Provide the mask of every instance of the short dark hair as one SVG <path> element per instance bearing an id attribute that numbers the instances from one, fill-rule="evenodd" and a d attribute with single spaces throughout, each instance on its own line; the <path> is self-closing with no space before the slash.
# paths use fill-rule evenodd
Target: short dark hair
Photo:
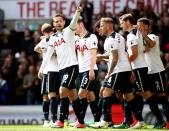
<path id="1" fill-rule="evenodd" d="M 87 30 L 86 22 L 84 20 L 82 16 L 80 16 L 77 23 L 83 23 L 84 26 Z"/>
<path id="2" fill-rule="evenodd" d="M 127 21 L 128 20 L 131 24 L 135 24 L 135 20 L 132 14 L 125 14 L 121 16 L 120 19 L 120 20 Z"/>
<path id="3" fill-rule="evenodd" d="M 109 17 L 104 17 L 106 18 L 101 18 L 100 22 L 110 23 L 114 25 L 114 23 L 113 19 Z"/>
<path id="4" fill-rule="evenodd" d="M 41 31 L 44 33 L 45 31 L 45 33 L 49 33 L 53 31 L 53 27 L 51 26 L 49 26 L 45 28 Z"/>
<path id="5" fill-rule="evenodd" d="M 140 18 L 136 21 L 138 22 L 141 22 L 146 25 L 149 26 L 150 26 L 150 22 L 148 18 L 144 17 Z"/>
<path id="6" fill-rule="evenodd" d="M 59 13 L 55 14 L 56 15 L 52 18 L 58 17 L 62 17 L 64 21 L 65 19 L 65 15 L 64 17 L 63 13 Z"/>

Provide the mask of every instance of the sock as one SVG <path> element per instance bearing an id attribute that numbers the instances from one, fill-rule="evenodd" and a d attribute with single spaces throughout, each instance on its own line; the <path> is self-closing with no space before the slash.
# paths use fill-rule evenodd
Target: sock
<path id="1" fill-rule="evenodd" d="M 76 100 L 72 102 L 72 106 L 75 114 L 79 122 L 79 123 L 84 124 L 83 111 L 81 102 L 79 98 L 76 99 Z"/>
<path id="2" fill-rule="evenodd" d="M 51 110 L 51 118 L 54 123 L 57 119 L 57 115 L 58 103 L 58 99 L 57 101 L 56 97 L 52 97 L 50 100 Z"/>
<path id="3" fill-rule="evenodd" d="M 112 104 L 111 100 L 112 102 L 111 98 L 113 97 L 107 97 L 103 98 L 103 116 L 104 114 L 103 120 L 107 122 L 112 122 L 111 113 L 111 104 L 112 106 L 111 102 Z"/>
<path id="4" fill-rule="evenodd" d="M 157 120 L 158 123 L 162 123 L 164 121 L 161 113 L 159 109 L 158 104 L 157 104 L 155 95 L 152 96 L 146 100 L 149 105 L 150 108 L 152 112 L 155 116 Z"/>
<path id="5" fill-rule="evenodd" d="M 60 109 L 59 120 L 62 122 L 64 122 L 65 118 L 66 120 L 67 110 L 68 108 L 67 107 L 69 106 L 69 102 L 67 101 L 67 97 L 65 98 L 61 98 L 60 101 Z"/>
<path id="6" fill-rule="evenodd" d="M 65 119 L 68 120 L 69 112 L 69 104 L 67 104 L 67 108 L 65 104 L 65 110 L 66 114 L 65 115 Z M 66 103 L 70 103 L 69 102 L 69 98 L 67 96 L 65 99 Z"/>
<path id="7" fill-rule="evenodd" d="M 90 105 L 91 111 L 93 115 L 94 119 L 94 122 L 99 122 L 100 120 L 100 116 L 99 109 L 97 105 L 97 101 L 95 100 L 89 103 Z"/>
<path id="8" fill-rule="evenodd" d="M 100 98 L 97 105 L 98 105 L 99 118 L 100 119 L 102 115 L 102 110 L 103 100 L 104 99 Z"/>
<path id="9" fill-rule="evenodd" d="M 43 101 L 42 108 L 44 114 L 44 118 L 45 120 L 49 120 L 49 102 L 47 101 Z"/>
<path id="10" fill-rule="evenodd" d="M 123 102 L 122 100 L 122 106 L 124 114 L 124 122 L 128 124 L 132 124 L 133 123 L 132 112 L 130 107 L 128 103 L 124 100 Z"/>
<path id="11" fill-rule="evenodd" d="M 160 101 L 160 102 L 162 105 L 164 112 L 164 114 L 166 117 L 167 122 L 169 122 L 169 102 L 167 98 L 167 96 L 163 96 L 165 97 L 159 97 Z"/>
<path id="12" fill-rule="evenodd" d="M 139 104 L 140 104 L 138 99 L 136 98 L 135 98 L 127 103 L 129 104 L 129 105 L 134 114 L 137 121 L 143 121 L 142 113 L 142 109 L 140 109 Z"/>
<path id="13" fill-rule="evenodd" d="M 139 95 L 135 95 L 135 97 L 137 100 L 139 104 L 140 105 L 138 105 L 140 110 L 143 112 L 143 111 L 144 104 L 143 97 Z"/>
<path id="14" fill-rule="evenodd" d="M 80 99 L 82 105 L 83 113 L 83 118 L 85 118 L 86 111 L 88 106 L 88 102 L 87 98 L 84 98 Z"/>

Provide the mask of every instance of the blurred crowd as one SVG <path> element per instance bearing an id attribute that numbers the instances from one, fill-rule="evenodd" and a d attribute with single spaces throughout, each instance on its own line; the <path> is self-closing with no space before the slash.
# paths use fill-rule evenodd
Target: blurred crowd
<path id="1" fill-rule="evenodd" d="M 5 24 L 1 23 L 0 26 L 0 105 L 11 105 L 18 104 L 16 105 L 29 104 L 40 104 L 42 100 L 41 91 L 41 82 L 38 78 L 37 75 L 42 59 L 42 57 L 33 51 L 34 47 L 40 40 L 41 33 L 40 32 L 40 28 L 36 31 L 32 31 L 27 28 L 22 32 L 17 32 L 8 28 Z M 117 32 L 122 32 L 120 28 L 118 19 L 122 14 L 127 13 L 132 13 L 135 17 L 136 20 L 141 17 L 146 17 L 151 20 L 152 28 L 153 33 L 159 36 L 160 40 L 161 57 L 163 61 L 166 68 L 166 77 L 169 84 L 169 35 L 168 37 L 169 31 L 169 4 L 167 3 L 165 4 L 163 9 L 160 14 L 156 14 L 150 5 L 145 6 L 143 1 L 138 1 L 136 9 L 130 9 L 126 6 L 123 11 L 118 13 L 114 15 L 110 12 L 106 12 L 105 6 L 102 6 L 99 14 L 93 14 L 93 4 L 85 0 L 82 4 L 84 9 L 82 15 L 86 23 L 89 30 L 97 34 L 99 40 L 98 49 L 98 53 L 104 53 L 103 42 L 104 44 L 104 38 L 100 37 L 95 30 L 94 26 L 96 22 L 102 17 L 108 16 L 113 18 L 116 23 L 115 28 Z M 105 62 L 101 61 L 100 63 L 97 63 L 99 68 L 99 74 L 100 82 L 102 83 L 107 70 L 107 66 Z"/>

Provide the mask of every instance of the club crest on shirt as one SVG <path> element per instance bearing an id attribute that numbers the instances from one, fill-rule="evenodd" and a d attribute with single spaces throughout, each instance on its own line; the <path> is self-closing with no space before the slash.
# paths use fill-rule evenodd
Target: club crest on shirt
<path id="1" fill-rule="evenodd" d="M 59 39 L 57 39 L 59 40 L 54 42 L 54 46 L 59 46 L 63 44 L 64 43 L 66 43 L 64 39 L 63 38 Z"/>
<path id="2" fill-rule="evenodd" d="M 94 41 L 93 45 L 95 46 L 96 44 Z"/>

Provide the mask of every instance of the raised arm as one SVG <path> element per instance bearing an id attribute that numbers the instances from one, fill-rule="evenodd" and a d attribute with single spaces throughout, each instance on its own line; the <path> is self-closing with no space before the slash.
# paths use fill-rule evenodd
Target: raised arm
<path id="1" fill-rule="evenodd" d="M 69 26 L 72 31 L 73 29 L 73 32 L 76 28 L 78 19 L 79 19 L 80 13 L 82 11 L 82 7 L 78 6 L 74 15 Z"/>

